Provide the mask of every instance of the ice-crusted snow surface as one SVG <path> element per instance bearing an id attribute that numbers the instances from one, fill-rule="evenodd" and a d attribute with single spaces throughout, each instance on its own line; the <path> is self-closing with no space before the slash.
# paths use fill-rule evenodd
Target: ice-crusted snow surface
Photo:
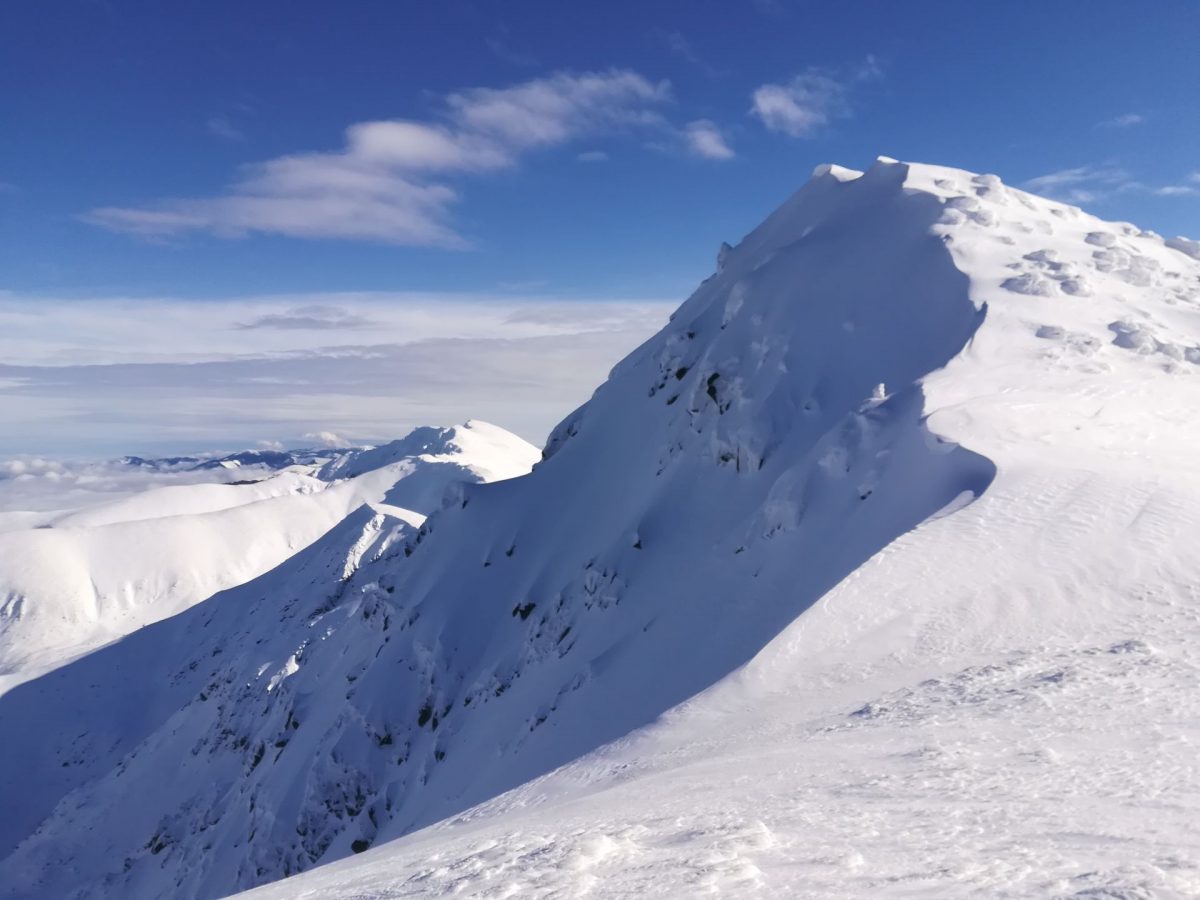
<path id="1" fill-rule="evenodd" d="M 546 896 L 1195 896 L 1200 890 L 1199 674 L 1200 474 L 1195 467 L 1200 266 L 1183 245 L 1009 189 L 994 177 L 882 160 L 864 174 L 828 166 L 737 247 L 722 250 L 719 270 L 552 435 L 544 461 L 528 477 L 466 488 L 412 534 L 365 509 L 279 568 L 0 697 L 2 791 L 21 812 L 1 829 L 0 887 L 9 896 L 212 897 L 312 868 L 256 897 Z"/>
<path id="2" fill-rule="evenodd" d="M 124 460 L 125 464 L 154 469 L 233 469 L 243 477 L 238 483 L 196 483 L 159 487 L 73 511 L 39 513 L 31 526 L 0 529 L 0 691 L 60 663 L 64 656 L 77 655 L 181 611 L 215 593 L 258 577 L 310 544 L 365 502 L 415 528 L 440 506 L 447 488 L 460 481 L 489 481 L 526 474 L 538 457 L 538 451 L 522 439 L 486 422 L 470 422 L 455 428 L 420 428 L 403 439 L 378 447 L 351 449 L 317 459 L 294 453 L 243 453 L 217 460 Z"/>

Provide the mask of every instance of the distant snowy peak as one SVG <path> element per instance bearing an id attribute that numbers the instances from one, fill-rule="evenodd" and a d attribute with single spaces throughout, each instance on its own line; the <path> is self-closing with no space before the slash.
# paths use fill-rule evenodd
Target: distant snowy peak
<path id="1" fill-rule="evenodd" d="M 418 459 L 431 463 L 452 463 L 487 472 L 489 481 L 513 477 L 526 473 L 539 453 L 530 443 L 499 427 L 479 420 L 470 420 L 463 424 L 447 428 L 429 427 L 417 428 L 401 439 L 375 447 L 358 448 L 343 453 L 320 468 L 316 476 L 327 481 L 355 477 L 402 461 Z"/>

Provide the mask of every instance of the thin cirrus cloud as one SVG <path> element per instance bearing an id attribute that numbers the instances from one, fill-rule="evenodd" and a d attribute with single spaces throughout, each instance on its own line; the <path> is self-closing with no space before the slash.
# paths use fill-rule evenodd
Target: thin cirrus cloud
<path id="1" fill-rule="evenodd" d="M 1122 168 L 1111 166 L 1092 166 L 1088 165 L 1060 170 L 1025 181 L 1023 187 L 1033 192 L 1054 199 L 1077 204 L 1101 202 L 1115 193 L 1141 189 L 1145 187 Z"/>
<path id="2" fill-rule="evenodd" d="M 750 114 L 759 119 L 768 130 L 798 138 L 811 137 L 835 119 L 849 116 L 851 112 L 850 95 L 857 84 L 882 78 L 882 68 L 875 58 L 869 56 L 864 63 L 851 72 L 843 74 L 813 67 L 801 72 L 787 82 L 763 84 L 753 92 Z"/>
<path id="3" fill-rule="evenodd" d="M 1136 113 L 1127 113 L 1099 122 L 1097 127 L 1106 128 L 1123 129 L 1132 127 L 1145 123 L 1145 117 Z"/>
<path id="4" fill-rule="evenodd" d="M 523 155 L 582 137 L 642 128 L 672 132 L 660 109 L 672 100 L 668 82 L 653 82 L 630 70 L 579 74 L 560 73 L 504 88 L 475 88 L 449 94 L 438 117 L 427 121 L 381 120 L 350 125 L 341 151 L 292 154 L 244 167 L 236 180 L 221 194 L 211 197 L 170 200 L 151 207 L 101 207 L 84 214 L 84 220 L 114 231 L 161 239 L 193 231 L 228 237 L 265 233 L 304 238 L 342 238 L 421 246 L 462 247 L 469 243 L 452 227 L 451 210 L 460 197 L 450 178 L 516 166 Z"/>
<path id="5" fill-rule="evenodd" d="M 1200 172 L 1194 172 L 1178 183 L 1158 186 L 1149 185 L 1137 179 L 1124 169 L 1113 165 L 1099 166 L 1087 165 L 1055 171 L 1026 181 L 1023 187 L 1035 193 L 1054 199 L 1075 204 L 1090 204 L 1103 203 L 1115 195 L 1132 191 L 1163 197 L 1191 197 L 1200 196 Z"/>
<path id="6" fill-rule="evenodd" d="M 244 135 L 226 116 L 214 116 L 207 121 L 206 128 L 211 134 L 224 140 L 236 142 L 244 139 Z"/>

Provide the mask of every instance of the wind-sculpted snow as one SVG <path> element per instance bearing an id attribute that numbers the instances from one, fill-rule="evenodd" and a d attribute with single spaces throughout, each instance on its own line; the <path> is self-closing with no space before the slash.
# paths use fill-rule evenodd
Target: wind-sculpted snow
<path id="1" fill-rule="evenodd" d="M 1187 427 L 1197 397 L 1191 375 L 1200 266 L 1156 237 L 1011 190 L 992 177 L 883 160 L 864 174 L 827 166 L 752 234 L 719 254 L 718 271 L 550 437 L 543 462 L 524 478 L 452 489 L 449 504 L 421 524 L 363 510 L 280 568 L 0 697 L 2 791 L 24 812 L 4 827 L 0 883 L 10 896 L 214 897 L 370 850 L 266 891 L 270 895 L 635 896 L 643 893 L 879 896 L 920 882 L 940 897 L 1022 884 L 1037 896 L 1186 884 L 1193 864 L 1151 837 L 1119 845 L 1180 876 L 1107 869 L 1115 843 L 1078 837 L 1095 821 L 1127 840 L 1118 815 L 1150 806 L 1089 806 L 1054 784 L 1077 773 L 1049 767 L 1058 752 L 1082 767 L 1087 754 L 1061 747 L 1063 722 L 1095 731 L 1108 685 L 1150 677 L 1184 691 L 1196 669 L 1157 649 L 1184 634 L 1198 562 L 1185 537 L 1199 520 Z M 988 843 L 996 823 L 1050 848 L 1055 874 L 1033 878 L 1034 854 Z M 1058 817 L 1008 815 L 1022 784 L 1065 805 Z M 1140 783 L 1160 794 L 1182 766 L 1182 751 L 1138 768 Z M 1116 751 L 1088 784 L 1103 792 L 1133 776 Z M 1029 734 L 1031 759 L 1005 757 L 1003 734 Z M 1158 699 L 1127 716 L 1134 729 L 1164 720 Z M 975 759 L 1029 776 L 1012 786 Z M 1101 726 L 1110 733 L 1126 727 L 1116 713 Z"/>

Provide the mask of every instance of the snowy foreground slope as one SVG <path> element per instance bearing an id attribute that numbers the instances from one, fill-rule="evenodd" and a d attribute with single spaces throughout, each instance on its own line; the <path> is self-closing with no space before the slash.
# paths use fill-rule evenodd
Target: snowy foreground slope
<path id="1" fill-rule="evenodd" d="M 0 696 L 2 791 L 21 812 L 0 831 L 0 892 L 8 896 L 211 897 L 366 851 L 262 890 L 258 896 L 699 896 L 1193 896 L 1200 892 L 1200 617 L 1200 475 L 1194 462 L 1200 357 L 1200 250 L 1008 189 L 992 177 L 882 160 L 863 175 L 828 166 L 736 248 L 722 251 L 718 272 L 551 437 L 546 460 L 524 479 L 467 487 L 414 535 L 393 533 L 365 509 L 276 570 Z"/>
<path id="2" fill-rule="evenodd" d="M 446 487 L 459 481 L 488 481 L 525 474 L 537 458 L 537 450 L 516 436 L 487 423 L 475 422 L 454 429 L 419 428 L 407 437 L 382 446 L 341 451 L 278 471 L 253 463 L 263 456 L 278 457 L 277 464 L 289 463 L 297 454 L 242 454 L 193 466 L 237 471 L 240 483 L 198 483 L 161 487 L 76 511 L 37 514 L 35 527 L 0 529 L 0 691 L 62 661 L 178 612 L 218 592 L 262 575 L 320 537 L 364 502 L 417 528 L 439 506 Z M 142 467 L 161 467 L 154 461 L 132 460 Z"/>

